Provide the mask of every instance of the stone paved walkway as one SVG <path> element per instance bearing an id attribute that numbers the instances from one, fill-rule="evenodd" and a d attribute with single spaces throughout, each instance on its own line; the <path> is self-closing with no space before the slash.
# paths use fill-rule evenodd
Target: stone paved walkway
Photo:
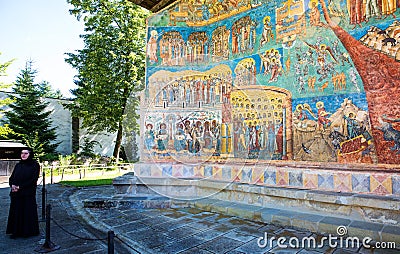
<path id="1" fill-rule="evenodd" d="M 109 186 L 105 187 L 75 188 L 51 185 L 48 190 L 48 203 L 52 204 L 53 209 L 52 218 L 64 228 L 77 235 L 89 238 L 105 238 L 108 230 L 113 230 L 118 237 L 115 241 L 116 247 L 115 253 L 249 253 L 380 253 L 400 253 L 400 250 L 386 250 L 372 251 L 362 247 L 354 248 L 331 248 L 326 244 L 320 248 L 279 248 L 276 240 L 272 241 L 272 246 L 268 245 L 263 248 L 259 247 L 257 241 L 267 233 L 269 239 L 283 237 L 287 238 L 286 245 L 290 237 L 296 237 L 301 240 L 305 237 L 314 237 L 319 241 L 322 236 L 310 232 L 280 227 L 242 219 L 217 213 L 207 212 L 194 208 L 162 209 L 140 210 L 110 208 L 112 209 L 83 208 L 82 201 L 88 198 L 113 196 L 113 188 Z M 52 241 L 62 248 L 51 253 L 107 253 L 106 241 L 91 241 L 79 239 L 68 234 L 52 223 Z M 10 240 L 4 233 L 0 237 L 0 253 L 37 253 L 33 250 L 42 244 L 44 235 L 25 239 Z M 1 204 L 0 221 L 2 228 L 5 229 L 9 203 L 8 188 L 2 186 L 0 193 Z M 44 232 L 44 223 L 41 223 L 42 232 Z"/>
<path id="2" fill-rule="evenodd" d="M 73 204 L 69 200 L 69 196 L 77 190 L 73 188 L 64 187 L 60 185 L 53 185 L 48 187 L 48 203 L 52 205 L 52 218 L 61 226 L 66 230 L 79 236 L 90 239 L 105 238 L 107 234 L 94 228 L 87 223 L 76 211 Z M 9 187 L 0 178 L 0 198 L 1 202 L 0 215 L 0 226 L 2 229 L 2 233 L 0 236 L 0 254 L 26 254 L 37 253 L 35 249 L 42 247 L 45 239 L 45 222 L 39 222 L 41 234 L 35 237 L 11 239 L 5 233 L 6 225 L 8 216 L 9 202 Z M 92 254 L 98 254 L 107 253 L 107 241 L 101 241 L 83 240 L 69 235 L 53 222 L 51 224 L 51 241 L 61 248 L 50 253 L 65 254 L 85 253 Z M 39 219 L 41 219 L 41 186 L 38 187 L 37 198 Z M 115 253 L 130 253 L 125 247 L 116 242 Z"/>

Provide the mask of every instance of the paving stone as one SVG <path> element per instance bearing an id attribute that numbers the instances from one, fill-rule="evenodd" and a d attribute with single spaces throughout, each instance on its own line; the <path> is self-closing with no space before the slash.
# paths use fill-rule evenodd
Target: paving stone
<path id="1" fill-rule="evenodd" d="M 213 229 L 210 230 L 202 231 L 194 236 L 199 237 L 207 241 L 213 239 L 222 235 L 226 234 L 226 232 L 217 231 Z"/>
<path id="2" fill-rule="evenodd" d="M 198 246 L 199 248 L 204 249 L 210 251 L 214 253 L 225 253 L 236 248 L 241 245 L 238 241 L 227 237 L 221 236 L 202 244 Z"/>
<path id="3" fill-rule="evenodd" d="M 318 232 L 330 234 L 337 234 L 337 230 L 338 226 L 345 226 L 347 227 L 351 222 L 351 220 L 347 219 L 332 217 L 324 217 L 319 223 L 318 228 Z"/>
<path id="4" fill-rule="evenodd" d="M 202 213 L 198 213 L 191 216 L 191 218 L 202 220 L 207 219 L 207 218 L 216 216 L 216 214 L 211 212 L 200 212 Z"/>
<path id="5" fill-rule="evenodd" d="M 262 210 L 262 207 L 250 205 L 238 204 L 234 204 L 234 205 L 227 207 L 226 215 L 227 214 L 232 216 L 236 216 L 242 218 L 253 220 L 259 220 L 261 219 L 261 215 L 260 210 Z"/>
<path id="6" fill-rule="evenodd" d="M 390 225 L 385 225 L 382 230 L 381 233 L 381 241 L 384 242 L 393 242 L 397 244 L 397 248 L 398 246 L 400 249 L 400 232 L 399 227 L 397 227 Z"/>
<path id="7" fill-rule="evenodd" d="M 189 207 L 185 208 L 179 208 L 179 211 L 187 213 L 189 215 L 195 215 L 200 213 L 204 213 L 204 210 L 192 207 Z"/>
<path id="8" fill-rule="evenodd" d="M 238 241 L 243 242 L 245 243 L 250 241 L 254 239 L 256 237 L 243 233 L 244 232 L 230 231 L 224 235 L 224 237 L 228 237 Z"/>
<path id="9" fill-rule="evenodd" d="M 206 230 L 217 226 L 219 224 L 216 224 L 216 223 L 204 220 L 200 220 L 202 221 L 197 221 L 187 224 L 187 226 L 197 229 L 202 230 Z"/>
<path id="10" fill-rule="evenodd" d="M 103 220 L 102 221 L 112 227 L 125 224 L 129 223 L 129 222 L 126 218 L 122 217 L 113 217 L 115 218 L 111 218 Z"/>
<path id="11" fill-rule="evenodd" d="M 300 254 L 319 254 L 324 253 L 326 252 L 319 252 L 315 250 L 309 250 L 303 249 L 299 252 L 297 253 Z M 325 253 L 327 254 L 329 254 L 329 253 Z"/>
<path id="12" fill-rule="evenodd" d="M 162 215 L 160 216 L 152 217 L 140 220 L 139 221 L 144 224 L 149 225 L 155 225 L 163 223 L 171 222 L 174 220 L 168 217 L 166 217 Z"/>
<path id="13" fill-rule="evenodd" d="M 184 217 L 189 215 L 188 214 L 188 213 L 178 210 L 169 210 L 165 211 L 161 211 L 163 215 L 163 216 L 176 219 Z"/>
<path id="14" fill-rule="evenodd" d="M 301 246 L 307 251 L 313 252 L 314 251 L 322 253 L 331 254 L 336 249 L 331 247 L 330 248 L 327 238 L 322 238 L 324 237 L 328 237 L 324 235 L 318 235 L 314 233 L 310 236 L 313 238 L 309 238 L 310 240 L 308 241 L 304 241 L 304 246 Z M 311 239 L 315 239 L 315 242 L 311 242 L 313 241 Z"/>
<path id="15" fill-rule="evenodd" d="M 280 226 L 275 225 L 271 224 L 267 224 L 263 226 L 258 229 L 260 233 L 262 233 L 263 235 L 264 232 L 270 234 L 272 234 L 280 230 L 282 230 L 282 227 Z"/>
<path id="16" fill-rule="evenodd" d="M 114 227 L 113 228 L 114 232 L 125 233 L 139 231 L 144 230 L 142 229 L 147 229 L 151 228 L 149 226 L 138 221 L 133 221 L 133 222 L 118 226 Z"/>
<path id="17" fill-rule="evenodd" d="M 204 198 L 206 199 L 202 199 L 195 201 L 194 205 L 195 207 L 200 209 L 204 211 L 211 211 L 211 209 L 215 202 L 216 203 L 221 201 L 216 199 Z"/>
<path id="18" fill-rule="evenodd" d="M 331 254 L 353 254 L 358 252 L 354 252 L 350 250 L 342 249 L 337 249 Z"/>
<path id="19" fill-rule="evenodd" d="M 163 246 L 170 243 L 174 242 L 174 239 L 173 239 L 161 234 L 152 234 L 147 237 L 142 239 L 137 240 L 135 239 L 143 248 L 149 250 L 154 249 L 158 247 Z"/>
<path id="20" fill-rule="evenodd" d="M 195 236 L 191 236 L 193 237 L 186 238 L 179 241 L 175 241 L 167 245 L 164 245 L 154 250 L 154 252 L 161 253 L 178 253 L 178 252 L 190 249 L 204 242 L 204 240 Z"/>
<path id="21" fill-rule="evenodd" d="M 205 218 L 205 220 L 217 223 L 225 221 L 231 218 L 232 217 L 227 215 L 221 214 L 215 214 L 212 216 L 208 216 L 210 217 Z"/>
<path id="22" fill-rule="evenodd" d="M 311 231 L 316 232 L 318 231 L 319 222 L 322 220 L 323 220 L 324 216 L 311 214 L 300 214 L 292 219 L 291 221 L 291 225 L 294 227 L 300 228 L 307 229 Z"/>
<path id="23" fill-rule="evenodd" d="M 221 201 L 211 204 L 211 211 L 216 213 L 220 213 L 227 214 L 227 212 L 228 208 L 235 205 L 233 202 Z"/>
<path id="24" fill-rule="evenodd" d="M 274 248 L 270 250 L 269 249 L 269 253 L 280 254 L 296 254 L 302 251 L 303 251 L 303 249 L 289 248 L 284 248 L 276 247 Z"/>
<path id="25" fill-rule="evenodd" d="M 263 242 L 258 242 L 258 238 L 256 238 L 243 245 L 233 250 L 236 251 L 238 251 L 239 253 L 254 254 L 265 253 L 270 250 L 271 250 L 271 246 L 262 246 Z M 261 247 L 260 247 L 258 243 L 262 244 L 261 245 Z"/>
<path id="26" fill-rule="evenodd" d="M 192 248 L 178 253 L 181 254 L 211 254 L 214 253 L 203 249 L 200 249 L 196 247 L 194 248 Z"/>
<path id="27" fill-rule="evenodd" d="M 272 216 L 282 211 L 280 209 L 268 208 L 263 208 L 258 212 L 260 212 L 261 220 L 266 223 L 271 223 L 272 221 Z"/>
<path id="28" fill-rule="evenodd" d="M 150 226 L 154 229 L 161 230 L 167 230 L 165 231 L 171 230 L 175 230 L 173 229 L 179 228 L 186 225 L 187 224 L 192 222 L 195 220 L 183 219 L 178 219 L 180 220 L 175 220 L 168 222 L 163 223 Z"/>
<path id="29" fill-rule="evenodd" d="M 297 212 L 291 211 L 282 210 L 277 213 L 272 215 L 271 223 L 280 225 L 285 226 L 289 226 L 293 225 L 291 223 L 292 219 L 301 215 L 303 214 Z"/>
<path id="30" fill-rule="evenodd" d="M 398 249 L 369 249 L 361 248 L 361 251 L 360 249 L 359 253 L 366 254 L 399 254 L 400 252 L 400 250 Z"/>
<path id="31" fill-rule="evenodd" d="M 348 231 L 348 235 L 355 236 L 357 236 L 362 241 L 361 237 L 362 238 L 369 237 L 375 239 L 380 239 L 380 235 L 379 234 L 383 228 L 383 225 L 381 224 L 366 222 L 356 221 L 352 221 L 348 227 L 347 226 Z"/>
<path id="32" fill-rule="evenodd" d="M 238 227 L 230 224 L 227 224 L 229 225 L 223 223 L 221 224 L 220 224 L 213 228 L 213 230 L 220 232 L 221 232 L 225 233 L 233 230 L 237 228 Z"/>
<path id="33" fill-rule="evenodd" d="M 150 228 L 143 228 L 143 229 L 132 232 L 130 232 L 127 234 L 129 237 L 131 239 L 135 241 L 140 241 L 144 239 L 152 237 L 154 235 L 162 235 L 163 233 L 162 231 L 158 231 Z"/>
<path id="34" fill-rule="evenodd" d="M 165 233 L 166 236 L 176 239 L 180 240 L 181 239 L 186 238 L 199 233 L 202 231 L 191 227 L 186 226 L 182 226 L 173 230 L 169 230 L 166 232 Z"/>
<path id="35" fill-rule="evenodd" d="M 132 210 L 132 209 L 130 210 L 126 210 L 122 212 L 125 218 L 131 221 L 137 220 L 141 220 L 149 217 L 146 214 L 138 212 L 137 210 Z"/>
<path id="36" fill-rule="evenodd" d="M 338 225 L 345 225 L 351 233 L 353 228 L 365 232 L 373 233 L 381 231 L 382 239 L 397 239 L 399 232 L 398 227 L 387 225 L 382 228 L 381 224 L 373 223 L 356 222 L 345 219 L 332 217 L 323 217 L 271 208 L 260 208 L 260 217 L 264 222 L 258 222 L 213 212 L 211 207 L 222 207 L 222 204 L 229 204 L 225 208 L 229 209 L 236 203 L 230 202 L 225 203 L 212 199 L 204 199 L 202 205 L 207 211 L 196 208 L 156 209 L 127 209 L 123 207 L 104 209 L 83 208 L 81 201 L 92 196 L 100 197 L 103 190 L 109 194 L 112 187 L 77 189 L 55 186 L 49 198 L 53 205 L 55 220 L 59 221 L 65 228 L 83 237 L 96 238 L 105 238 L 109 223 L 115 226 L 113 230 L 131 246 L 141 253 L 229 253 L 233 254 L 238 253 L 328 253 L 373 253 L 384 254 L 400 253 L 399 249 L 393 250 L 370 250 L 362 248 L 332 248 L 326 243 L 323 247 L 307 248 L 287 249 L 279 248 L 276 241 L 279 237 L 304 239 L 312 236 L 319 242 L 324 235 L 272 224 L 265 222 L 279 216 L 289 219 L 293 226 L 300 227 L 311 227 L 305 223 L 318 224 L 318 228 L 328 228 L 335 234 Z M 106 242 L 88 241 L 74 238 L 53 225 L 52 230 L 52 240 L 63 248 L 55 253 L 83 253 L 98 254 L 107 252 Z M 44 237 L 44 223 L 41 223 L 42 236 L 34 238 L 12 240 L 0 235 L 0 245 L 5 247 L 0 249 L 0 253 L 33 253 L 33 249 L 41 245 L 37 242 Z M 256 242 L 261 238 L 265 238 L 266 233 L 268 239 L 275 238 L 271 245 L 261 249 Z M 135 253 L 123 247 L 119 240 L 115 240 L 117 254 Z M 0 226 L 4 228 L 7 218 L 7 212 L 4 208 L 0 213 Z M 0 201 L 4 201 L 3 205 L 9 205 L 8 192 L 0 190 Z M 255 208 L 236 204 L 236 207 L 246 211 Z"/>

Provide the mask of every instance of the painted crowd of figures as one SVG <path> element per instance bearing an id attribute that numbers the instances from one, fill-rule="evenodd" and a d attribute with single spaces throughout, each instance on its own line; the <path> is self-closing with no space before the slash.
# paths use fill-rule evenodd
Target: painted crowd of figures
<path id="1" fill-rule="evenodd" d="M 215 104 L 227 102 L 227 96 L 231 89 L 232 80 L 231 75 L 202 75 L 181 77 L 169 83 L 164 82 L 160 79 L 157 79 L 149 85 L 152 87 L 157 87 L 154 104 L 156 106 L 160 106 L 168 107 L 172 106 L 187 107 L 198 107 L 200 102 L 202 104 Z"/>
<path id="2" fill-rule="evenodd" d="M 150 151 L 153 150 L 166 155 L 170 152 L 184 153 L 186 152 L 192 154 L 199 155 L 203 152 L 211 153 L 213 155 L 219 155 L 221 150 L 221 143 L 220 134 L 221 136 L 220 124 L 215 120 L 211 121 L 194 121 L 186 120 L 186 121 L 176 124 L 176 128 L 168 130 L 166 123 L 159 123 L 157 130 L 153 130 L 153 125 L 149 123 L 146 125 L 145 138 L 145 148 Z"/>
<path id="3" fill-rule="evenodd" d="M 283 128 L 282 122 L 278 120 L 274 123 L 273 121 L 258 123 L 256 121 L 253 123 L 246 123 L 239 121 L 235 121 L 233 124 L 233 150 L 235 157 L 254 159 L 282 159 L 283 149 Z"/>
<path id="4" fill-rule="evenodd" d="M 182 123 L 177 123 L 175 130 L 168 130 L 166 123 L 158 124 L 158 128 L 154 131 L 153 124 L 147 123 L 146 128 L 144 142 L 145 148 L 149 151 L 153 151 L 159 154 L 169 155 L 172 153 L 175 155 L 183 154 L 206 155 L 219 156 L 221 152 L 221 138 L 230 139 L 233 143 L 233 154 L 238 158 L 245 158 L 254 159 L 258 158 L 269 159 L 282 159 L 283 149 L 283 125 L 279 120 L 275 123 L 271 121 L 267 123 L 243 123 L 238 121 L 233 124 L 233 131 L 228 131 L 225 137 L 221 137 L 221 125 L 215 121 L 191 121 L 187 120 Z"/>
<path id="5" fill-rule="evenodd" d="M 216 28 L 212 35 L 212 39 L 210 43 L 206 32 L 195 32 L 190 34 L 186 43 L 179 31 L 174 31 L 166 32 L 159 36 L 156 30 L 151 30 L 149 40 L 147 44 L 147 53 L 150 64 L 159 64 L 165 66 L 182 66 L 188 64 L 198 64 L 207 63 L 210 61 L 217 62 L 228 59 L 229 53 L 229 41 L 230 31 L 224 26 Z M 256 23 L 247 16 L 232 24 L 232 54 L 235 55 L 253 52 L 256 41 L 256 34 L 255 27 Z M 162 61 L 159 62 L 158 54 Z M 157 41 L 160 36 L 159 43 Z"/>
<path id="6" fill-rule="evenodd" d="M 152 153 L 163 154 L 217 155 L 222 154 L 239 158 L 284 159 L 287 152 L 290 159 L 314 161 L 339 161 L 339 156 L 358 153 L 373 160 L 378 146 L 373 142 L 379 130 L 385 141 L 395 142 L 391 150 L 400 151 L 400 133 L 397 129 L 400 121 L 382 119 L 381 128 L 372 127 L 365 93 L 360 68 L 354 60 L 354 55 L 341 37 L 332 32 L 328 16 L 358 41 L 372 48 L 395 52 L 399 40 L 396 19 L 400 0 L 325 0 L 323 4 L 318 0 L 208 0 L 202 1 L 182 0 L 150 22 L 147 49 L 148 66 L 146 92 L 147 102 L 154 99 L 155 107 L 151 109 L 151 117 L 145 118 L 146 127 L 143 147 Z M 173 120 L 166 120 L 172 111 L 181 116 L 187 116 L 193 111 L 215 111 L 218 117 L 205 119 L 185 117 Z M 278 105 L 257 105 L 257 98 L 267 102 L 277 97 L 284 102 Z M 241 103 L 234 99 L 244 93 Z M 358 27 L 372 26 L 368 29 Z M 315 105 L 313 110 L 309 105 Z"/>

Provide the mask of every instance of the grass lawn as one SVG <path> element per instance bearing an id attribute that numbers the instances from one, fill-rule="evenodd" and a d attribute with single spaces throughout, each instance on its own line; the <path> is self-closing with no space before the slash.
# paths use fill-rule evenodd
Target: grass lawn
<path id="1" fill-rule="evenodd" d="M 107 185 L 112 185 L 112 181 L 114 178 L 119 176 L 123 174 L 124 173 L 113 173 L 115 174 L 100 175 L 91 177 L 87 177 L 82 179 L 72 180 L 64 180 L 59 182 L 60 184 L 69 186 L 80 187 L 96 186 Z"/>
<path id="2" fill-rule="evenodd" d="M 60 181 L 59 183 L 63 185 L 78 187 L 98 186 L 105 185 L 111 185 L 112 183 L 113 178 L 106 178 L 104 179 L 94 179 L 90 180 L 86 179 L 78 180 L 72 180 Z"/>

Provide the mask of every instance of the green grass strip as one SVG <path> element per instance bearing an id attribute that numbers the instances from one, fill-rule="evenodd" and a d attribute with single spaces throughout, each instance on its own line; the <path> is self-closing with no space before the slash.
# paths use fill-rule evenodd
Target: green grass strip
<path id="1" fill-rule="evenodd" d="M 76 187 L 80 187 L 97 186 L 108 185 L 112 185 L 112 182 L 113 178 L 109 178 L 105 179 L 101 179 L 85 180 L 77 180 L 71 181 L 73 180 L 63 181 L 58 182 L 63 185 L 71 186 Z"/>

